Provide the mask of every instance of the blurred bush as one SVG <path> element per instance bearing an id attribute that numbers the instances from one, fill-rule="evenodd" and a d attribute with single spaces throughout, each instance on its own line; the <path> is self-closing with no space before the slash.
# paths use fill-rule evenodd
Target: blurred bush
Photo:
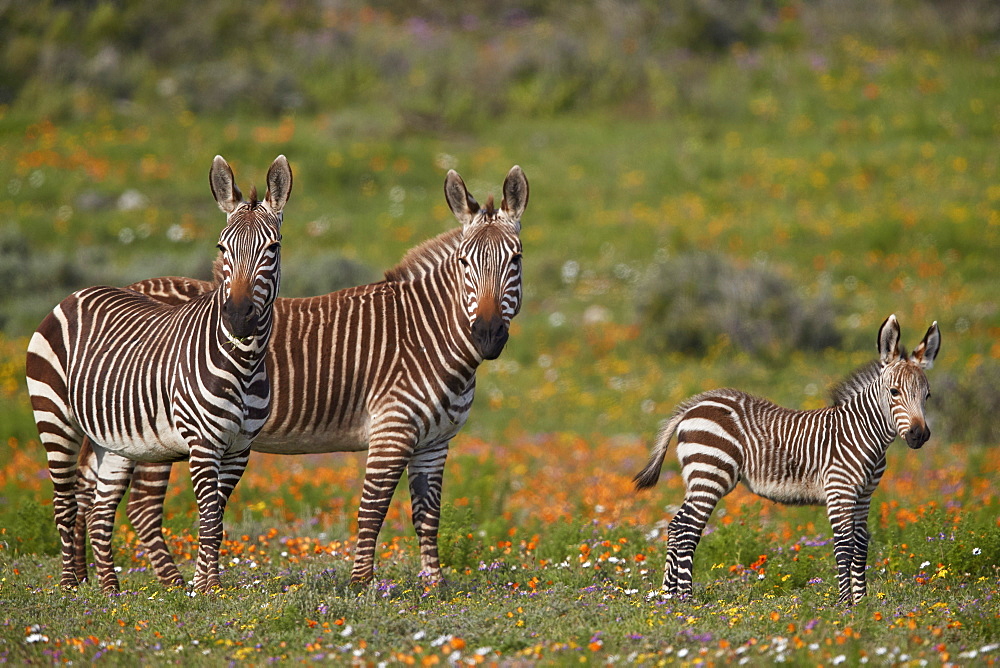
<path id="1" fill-rule="evenodd" d="M 68 252 L 39 248 L 38 244 L 32 244 L 17 226 L 9 224 L 0 228 L 0 329 L 12 337 L 31 333 L 52 308 L 75 290 L 94 285 L 124 286 L 137 281 L 156 276 L 184 276 L 206 280 L 211 280 L 212 255 L 200 248 L 169 254 L 140 250 L 123 256 L 117 262 L 111 255 L 114 249 L 107 247 L 80 247 Z M 365 264 L 334 254 L 325 254 L 298 261 L 295 266 L 282 272 L 281 296 L 308 296 L 322 294 L 343 288 L 378 280 L 382 277 Z"/>
<path id="2" fill-rule="evenodd" d="M 972 445 L 1000 445 L 1000 392 L 1000 359 L 983 359 L 959 373 L 934 369 L 928 372 L 932 395 L 926 405 L 933 437 L 942 437 L 940 443 L 960 442 Z"/>
<path id="3" fill-rule="evenodd" d="M 804 41 L 827 42 L 849 32 L 864 37 L 867 30 L 881 42 L 929 47 L 944 43 L 985 44 L 997 38 L 1000 13 L 990 0 L 845 2 L 785 3 L 731 0 L 606 0 L 590 4 L 531 0 L 507 3 L 390 0 L 368 4 L 360 1 L 210 0 L 164 3 L 145 0 L 99 0 L 84 3 L 46 0 L 30 3 L 0 2 L 0 104 L 18 104 L 43 116 L 84 113 L 95 99 L 143 106 L 173 104 L 178 111 L 278 114 L 298 109 L 335 112 L 348 106 L 362 106 L 394 117 L 394 122 L 407 127 L 487 120 L 504 113 L 549 114 L 567 109 L 643 104 L 654 108 L 697 101 L 704 73 L 690 58 L 690 53 L 723 54 L 736 44 L 786 46 Z"/>
<path id="4" fill-rule="evenodd" d="M 305 297 L 325 294 L 337 290 L 381 280 L 381 276 L 366 264 L 331 253 L 316 256 L 296 258 L 294 263 L 282 263 L 280 297 Z"/>
<path id="5" fill-rule="evenodd" d="M 840 345 L 841 337 L 835 325 L 835 314 L 831 298 L 824 294 L 811 298 L 804 296 L 795 284 L 762 266 L 740 267 L 724 255 L 702 252 L 690 252 L 652 264 L 637 287 L 636 301 L 638 316 L 646 343 L 655 350 L 703 355 L 724 336 L 735 347 L 752 354 L 778 359 L 792 349 L 817 350 Z"/>

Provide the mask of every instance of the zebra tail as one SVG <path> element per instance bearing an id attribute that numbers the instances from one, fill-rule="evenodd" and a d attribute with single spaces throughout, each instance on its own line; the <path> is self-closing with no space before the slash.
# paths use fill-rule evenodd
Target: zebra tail
<path id="1" fill-rule="evenodd" d="M 656 438 L 650 458 L 645 468 L 634 477 L 633 481 L 637 490 L 645 489 L 653 486 L 657 483 L 668 447 L 670 441 L 686 411 L 678 410 L 669 420 L 663 422 Z"/>

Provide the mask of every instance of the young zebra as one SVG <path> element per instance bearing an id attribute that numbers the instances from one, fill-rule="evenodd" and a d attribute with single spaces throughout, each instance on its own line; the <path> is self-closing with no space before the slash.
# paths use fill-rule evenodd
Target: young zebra
<path id="1" fill-rule="evenodd" d="M 279 289 L 282 212 L 292 187 L 292 175 L 286 158 L 280 155 L 268 169 L 266 197 L 259 202 L 255 192 L 244 202 L 227 161 L 216 155 L 209 176 L 211 190 L 228 221 L 219 238 L 222 280 L 218 287 L 189 302 L 174 307 L 127 289 L 98 287 L 82 290 L 65 299 L 45 318 L 29 342 L 26 365 L 29 393 L 54 488 L 54 513 L 62 547 L 62 587 L 75 587 L 79 581 L 74 561 L 74 532 L 78 509 L 75 496 L 79 450 L 85 437 L 92 441 L 98 486 L 88 519 L 102 591 L 118 590 L 110 548 L 115 510 L 125 489 L 115 482 L 132 474 L 133 461 L 166 462 L 188 459 L 199 512 L 199 547 L 194 585 L 199 592 L 219 586 L 218 557 L 225 504 L 246 467 L 250 444 L 270 414 L 270 391 L 264 359 L 272 327 L 272 305 Z"/>
<path id="2" fill-rule="evenodd" d="M 443 472 L 449 444 L 467 420 L 473 402 L 476 370 L 483 360 L 498 358 L 506 343 L 510 323 L 521 307 L 521 219 L 528 201 L 528 183 L 521 169 L 515 165 L 506 176 L 500 208 L 494 208 L 492 197 L 482 208 L 467 190 L 459 174 L 449 171 L 445 183 L 445 198 L 461 225 L 409 251 L 400 264 L 386 272 L 381 282 L 309 298 L 276 300 L 274 308 L 274 328 L 268 360 L 273 400 L 273 412 L 252 446 L 253 451 L 282 454 L 369 451 L 358 518 L 359 530 L 351 582 L 362 583 L 372 580 L 377 537 L 403 469 L 408 469 L 413 521 L 420 547 L 422 575 L 431 583 L 441 580 L 437 543 Z M 161 534 L 162 511 L 171 465 L 138 464 L 126 511 L 162 583 L 177 584 L 180 576 Z M 164 278 L 135 283 L 131 288 L 177 304 L 195 297 L 212 284 L 183 278 Z M 87 504 L 93 483 L 93 457 L 84 455 L 81 465 L 86 483 L 80 491 L 81 504 Z M 86 576 L 82 525 L 76 563 L 81 578 Z"/>
<path id="3" fill-rule="evenodd" d="M 633 480 L 639 490 L 656 484 L 671 436 L 678 433 L 677 450 L 686 491 L 683 504 L 668 526 L 667 558 L 662 590 L 669 596 L 692 593 L 692 561 L 703 530 L 718 501 L 742 480 L 754 493 L 780 503 L 826 505 L 834 535 L 840 602 L 855 603 L 866 594 L 865 572 L 869 535 L 867 528 L 870 499 L 886 469 L 886 450 L 898 434 L 912 450 L 920 448 L 931 436 L 923 412 L 930 388 L 923 370 L 931 367 L 941 344 L 936 321 L 928 330 L 922 342 L 908 358 L 898 345 L 901 332 L 893 314 L 881 326 L 877 339 L 880 358 L 855 372 L 835 390 L 833 407 L 797 412 L 733 389 L 711 390 L 685 400 L 661 426 L 649 462 Z"/>

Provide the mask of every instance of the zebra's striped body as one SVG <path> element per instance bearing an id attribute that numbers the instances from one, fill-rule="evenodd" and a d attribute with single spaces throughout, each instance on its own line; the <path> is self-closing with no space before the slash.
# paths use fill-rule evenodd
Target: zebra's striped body
<path id="1" fill-rule="evenodd" d="M 458 175 L 450 171 L 445 185 L 446 199 L 462 225 L 410 251 L 399 265 L 386 273 L 385 281 L 310 298 L 277 300 L 274 307 L 274 328 L 267 363 L 274 401 L 271 416 L 252 445 L 254 451 L 283 454 L 301 454 L 369 450 L 358 520 L 359 529 L 352 581 L 365 582 L 372 578 L 376 540 L 402 470 L 408 469 L 413 523 L 420 542 L 422 574 L 430 581 L 440 580 L 437 540 L 443 471 L 449 443 L 465 423 L 473 402 L 476 370 L 482 360 L 498 357 L 506 341 L 509 324 L 521 305 L 520 220 L 527 203 L 529 185 L 516 165 L 507 176 L 501 208 L 479 207 Z M 163 499 L 169 477 L 169 466 L 140 464 L 127 510 L 161 580 L 176 579 L 176 569 L 160 533 Z M 182 279 L 155 279 L 131 287 L 177 303 L 191 298 L 212 284 Z M 79 567 L 86 573 L 81 553 Z"/>
<path id="2" fill-rule="evenodd" d="M 689 595 L 692 590 L 692 565 L 694 553 L 705 526 L 718 501 L 743 481 L 754 493 L 780 503 L 826 505 L 834 534 L 840 602 L 857 602 L 866 592 L 865 571 L 869 536 L 867 527 L 870 499 L 885 470 L 887 448 L 898 434 L 913 450 L 921 447 L 931 435 L 922 411 L 930 389 L 923 369 L 931 367 L 941 345 L 937 322 L 930 327 L 920 345 L 909 358 L 899 350 L 899 328 L 895 316 L 889 316 L 878 333 L 880 359 L 856 372 L 835 391 L 833 407 L 807 411 L 790 410 L 734 389 L 706 391 L 681 403 L 659 431 L 649 463 L 635 478 L 637 489 L 656 484 L 672 434 L 678 437 L 677 452 L 686 489 L 685 501 L 668 526 L 668 551 L 663 587 L 666 595 Z"/>
<path id="3" fill-rule="evenodd" d="M 269 415 L 270 395 L 264 358 L 271 330 L 271 310 L 280 279 L 280 215 L 291 188 L 291 172 L 283 155 L 276 159 L 268 173 L 266 199 L 243 202 L 229 165 L 217 155 L 210 172 L 210 184 L 219 207 L 227 213 L 227 223 L 219 238 L 222 281 L 217 288 L 183 304 L 170 306 L 128 289 L 97 287 L 78 291 L 59 304 L 43 321 L 29 343 L 26 367 L 29 393 L 54 488 L 54 510 L 63 550 L 62 586 L 71 587 L 78 583 L 73 537 L 78 511 L 75 496 L 78 457 L 83 438 L 90 438 L 95 456 L 97 485 L 95 501 L 87 504 L 88 522 L 102 589 L 113 592 L 119 587 L 111 559 L 110 543 L 115 510 L 125 489 L 115 482 L 130 475 L 135 461 L 168 462 L 188 458 L 199 511 L 199 551 L 194 586 L 201 591 L 218 586 L 218 555 L 225 502 L 246 466 L 249 445 Z"/>

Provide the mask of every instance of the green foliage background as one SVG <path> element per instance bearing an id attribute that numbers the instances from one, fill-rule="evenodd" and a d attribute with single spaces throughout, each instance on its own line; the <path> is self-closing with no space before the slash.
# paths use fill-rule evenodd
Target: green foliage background
<path id="1" fill-rule="evenodd" d="M 498 192 L 507 169 L 520 163 L 532 186 L 524 227 L 525 302 L 503 357 L 481 369 L 476 407 L 462 437 L 510 446 L 539 433 L 587 439 L 596 460 L 619 439 L 649 439 L 678 400 L 709 387 L 736 386 L 796 408 L 824 405 L 827 387 L 874 356 L 877 327 L 896 312 L 908 347 L 915 345 L 933 320 L 941 326 L 944 347 L 931 376 L 932 443 L 969 446 L 969 485 L 979 460 L 1000 442 L 1000 314 L 997 297 L 1000 218 L 1000 8 L 988 1 L 738 2 L 615 0 L 594 3 L 520 2 L 321 2 L 316 0 L 176 3 L 44 0 L 34 3 L 0 2 L 0 436 L 0 465 L 9 467 L 36 439 L 22 379 L 25 338 L 54 304 L 78 287 L 173 274 L 207 277 L 222 216 L 211 201 L 205 173 L 217 152 L 233 163 L 241 188 L 260 182 L 275 154 L 288 155 L 296 182 L 286 213 L 282 292 L 286 296 L 314 294 L 377 278 L 411 246 L 454 225 L 440 189 L 447 168 L 457 168 L 479 200 Z M 502 537 L 508 478 L 490 473 L 489 482 L 462 492 L 488 501 L 452 514 L 443 549 L 454 564 L 474 566 L 485 544 Z M 0 527 L 17 528 L 26 555 L 51 550 L 51 536 L 32 533 L 44 491 L 20 503 L 34 471 L 19 470 L 4 477 Z M 561 559 L 579 526 L 559 526 L 566 539 L 540 548 Z M 726 546 L 765 540 L 745 533 L 706 545 L 707 555 Z M 993 622 L 968 618 L 981 638 L 995 636 Z M 883 556 L 919 536 L 888 536 Z M 989 508 L 972 531 L 991 536 Z M 796 588 L 810 576 L 786 564 Z M 720 596 L 736 596 L 740 585 L 729 582 Z M 458 523 L 483 531 L 470 539 Z"/>

